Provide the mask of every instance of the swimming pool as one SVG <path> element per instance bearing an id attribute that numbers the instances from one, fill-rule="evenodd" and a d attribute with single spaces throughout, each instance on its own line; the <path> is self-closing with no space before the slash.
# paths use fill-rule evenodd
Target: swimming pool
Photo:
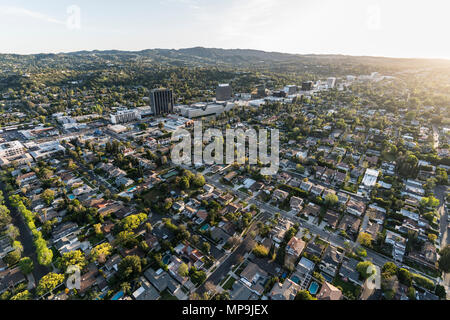
<path id="1" fill-rule="evenodd" d="M 162 262 L 167 265 L 169 263 L 170 259 L 170 255 L 167 255 L 162 258 Z"/>
<path id="2" fill-rule="evenodd" d="M 210 226 L 208 225 L 210 224 L 206 224 L 204 225 L 199 229 L 203 231 L 204 231 L 208 230 Z"/>
<path id="3" fill-rule="evenodd" d="M 300 280 L 297 276 L 294 275 L 291 279 L 291 281 L 295 282 L 293 283 L 299 284 Z"/>
<path id="4" fill-rule="evenodd" d="M 127 192 L 132 192 L 138 188 L 136 186 L 132 186 L 134 187 L 129 187 L 131 188 L 127 189 Z"/>
<path id="5" fill-rule="evenodd" d="M 112 300 L 118 300 L 124 296 L 124 292 L 122 291 L 120 291 L 114 295 L 111 299 Z"/>
<path id="6" fill-rule="evenodd" d="M 98 297 L 94 300 L 102 300 L 106 295 L 106 293 L 101 294 L 99 297 Z"/>
<path id="7" fill-rule="evenodd" d="M 72 195 L 68 195 L 68 197 L 70 200 L 74 200 L 75 198 L 75 196 L 71 194 Z"/>
<path id="8" fill-rule="evenodd" d="M 317 293 L 319 286 L 320 285 L 316 282 L 314 281 L 310 284 L 309 288 L 309 292 L 314 295 L 315 294 Z"/>

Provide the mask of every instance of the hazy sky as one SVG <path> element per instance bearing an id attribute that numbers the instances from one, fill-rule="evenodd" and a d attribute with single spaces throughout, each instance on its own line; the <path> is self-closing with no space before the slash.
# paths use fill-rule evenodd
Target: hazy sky
<path id="1" fill-rule="evenodd" d="M 183 48 L 197 46 L 224 48 L 246 48 L 295 53 L 370 55 L 400 57 L 417 57 L 450 58 L 450 1 L 446 0 L 241 0 L 108 0 L 58 0 L 48 1 L 14 0 L 0 0 L 0 53 L 26 53 L 61 52 L 100 49 L 138 50 L 152 48 Z"/>

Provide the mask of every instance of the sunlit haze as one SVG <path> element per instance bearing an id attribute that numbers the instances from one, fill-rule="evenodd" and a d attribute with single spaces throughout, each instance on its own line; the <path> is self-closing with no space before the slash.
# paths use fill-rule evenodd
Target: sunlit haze
<path id="1" fill-rule="evenodd" d="M 245 48 L 304 54 L 342 54 L 399 57 L 450 58 L 450 42 L 448 42 L 450 2 L 439 0 L 420 1 L 416 0 L 382 0 L 378 1 L 354 0 L 341 1 L 321 0 L 316 1 L 290 0 L 234 0 L 224 1 L 210 0 L 94 1 L 49 1 L 3 0 L 0 5 L 0 53 L 36 53 L 115 49 L 122 50 L 139 50 L 151 48 L 183 48 L 197 46 L 224 48 Z"/>

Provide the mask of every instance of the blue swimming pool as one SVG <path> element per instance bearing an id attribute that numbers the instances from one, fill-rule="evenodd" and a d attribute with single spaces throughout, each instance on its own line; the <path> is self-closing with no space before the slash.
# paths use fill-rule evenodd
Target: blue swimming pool
<path id="1" fill-rule="evenodd" d="M 134 187 L 129 187 L 131 188 L 127 189 L 127 192 L 134 192 L 132 191 L 136 190 L 137 187 L 136 186 L 132 186 Z"/>
<path id="2" fill-rule="evenodd" d="M 291 279 L 291 281 L 295 282 L 293 283 L 299 284 L 300 280 L 297 276 L 294 275 Z"/>
<path id="3" fill-rule="evenodd" d="M 72 195 L 68 195 L 68 197 L 70 200 L 74 200 L 75 198 L 75 196 L 71 194 Z"/>
<path id="4" fill-rule="evenodd" d="M 94 300 L 102 300 L 106 295 L 106 293 L 101 294 L 99 297 L 98 297 Z"/>
<path id="5" fill-rule="evenodd" d="M 118 300 L 124 296 L 124 292 L 122 291 L 120 291 L 114 295 L 111 299 L 112 300 Z"/>
<path id="6" fill-rule="evenodd" d="M 167 255 L 162 258 L 162 262 L 167 265 L 169 263 L 170 259 L 170 255 Z"/>
<path id="7" fill-rule="evenodd" d="M 319 286 L 320 285 L 316 282 L 314 281 L 310 284 L 309 288 L 309 292 L 314 295 L 317 293 Z"/>
<path id="8" fill-rule="evenodd" d="M 203 225 L 200 229 L 200 230 L 205 231 L 209 229 L 210 225 L 208 224 Z"/>

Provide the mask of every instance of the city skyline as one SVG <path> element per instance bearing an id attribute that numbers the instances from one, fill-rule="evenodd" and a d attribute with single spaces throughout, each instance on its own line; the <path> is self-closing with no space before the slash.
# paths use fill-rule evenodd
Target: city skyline
<path id="1" fill-rule="evenodd" d="M 22 54 L 70 52 L 84 50 L 115 50 L 136 51 L 155 48 L 177 49 L 197 46 L 230 49 L 251 49 L 299 54 L 340 54 L 362 56 L 378 56 L 403 58 L 439 58 L 450 59 L 450 45 L 442 39 L 443 31 L 450 29 L 450 21 L 444 18 L 450 4 L 435 0 L 429 1 L 426 6 L 419 1 L 361 1 L 349 0 L 346 6 L 326 0 L 315 2 L 284 0 L 258 0 L 221 2 L 198 0 L 171 0 L 143 2 L 134 0 L 126 8 L 115 2 L 98 1 L 93 3 L 82 1 L 60 1 L 56 4 L 46 0 L 38 4 L 28 1 L 5 1 L 0 7 L 0 27 L 5 31 L 0 36 L 0 52 Z"/>

